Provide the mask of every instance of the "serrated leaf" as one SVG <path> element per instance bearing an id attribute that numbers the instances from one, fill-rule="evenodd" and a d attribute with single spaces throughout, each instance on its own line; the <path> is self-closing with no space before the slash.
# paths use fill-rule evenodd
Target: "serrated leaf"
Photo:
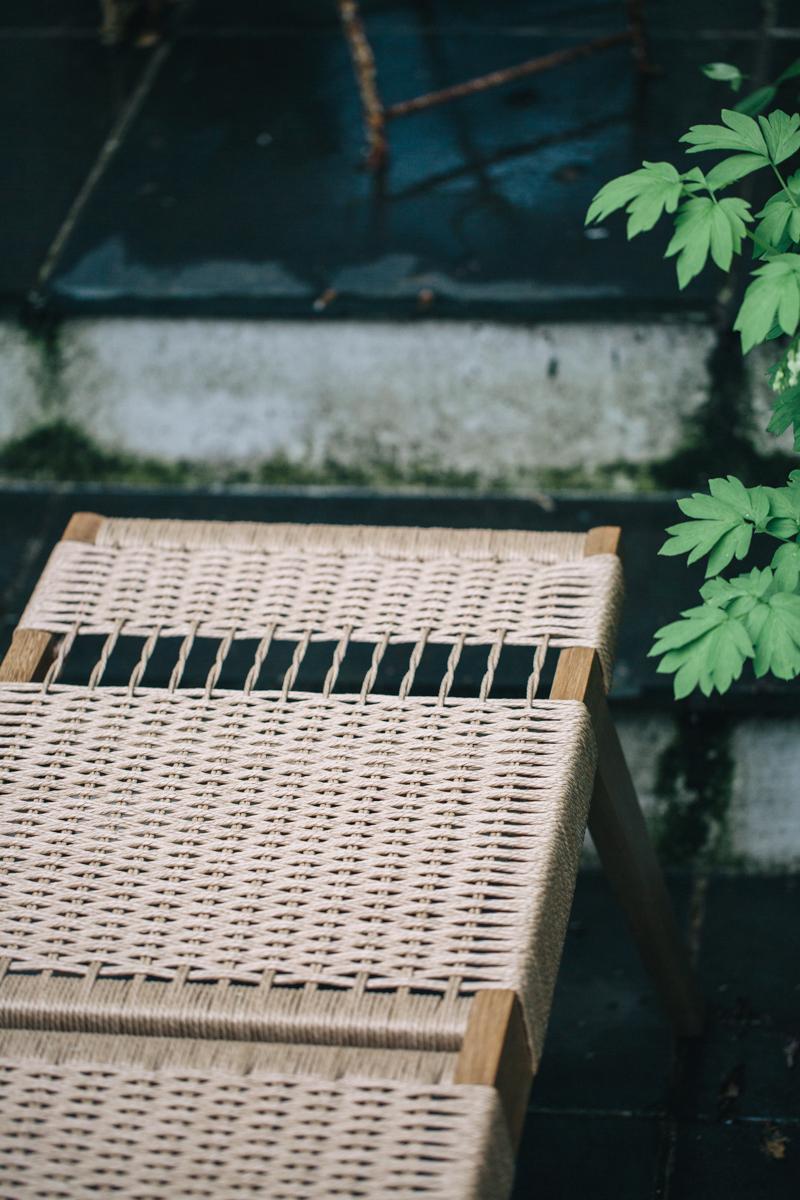
<path id="1" fill-rule="evenodd" d="M 750 600 L 759 599 L 768 594 L 774 583 L 773 571 L 769 568 L 754 568 L 749 572 L 743 573 L 730 579 L 715 578 L 707 581 L 700 589 L 701 596 L 709 604 L 715 607 L 726 608 L 744 598 Z"/>
<path id="2" fill-rule="evenodd" d="M 748 552 L 754 527 L 762 528 L 769 517 L 769 501 L 762 488 L 748 489 L 734 476 L 709 480 L 709 494 L 697 493 L 678 501 L 679 508 L 690 520 L 670 527 L 667 531 L 669 537 L 659 552 L 667 557 L 686 553 L 689 565 L 707 555 L 706 576 L 712 576 L 725 569 L 734 558 L 741 560 Z"/>
<path id="3" fill-rule="evenodd" d="M 778 193 L 770 199 L 758 215 L 761 219 L 753 232 L 758 242 L 777 249 L 782 249 L 789 221 L 793 213 L 797 211 L 794 205 L 786 198 L 784 193 Z"/>
<path id="4" fill-rule="evenodd" d="M 722 160 L 706 173 L 705 180 L 709 187 L 715 191 L 721 190 L 756 170 L 760 169 L 767 165 L 766 161 L 763 156 L 750 153 L 741 153 Z"/>
<path id="5" fill-rule="evenodd" d="M 754 116 L 763 111 L 774 99 L 777 93 L 777 88 L 772 85 L 767 85 L 753 91 L 737 103 L 735 107 L 736 111 L 742 113 Z"/>
<path id="6" fill-rule="evenodd" d="M 772 564 L 776 582 L 781 589 L 786 592 L 797 592 L 800 582 L 800 545 L 795 540 L 784 544 L 777 549 L 773 557 Z"/>
<path id="7" fill-rule="evenodd" d="M 683 698 L 698 686 L 708 696 L 713 690 L 726 691 L 734 680 L 739 678 L 745 661 L 753 656 L 754 649 L 743 622 L 720 608 L 704 605 L 682 613 L 682 619 L 657 631 L 650 655 L 662 656 L 657 669 L 660 673 L 675 673 L 674 690 L 676 698 Z"/>
<path id="8" fill-rule="evenodd" d="M 800 489 L 790 486 L 764 489 L 768 496 L 770 508 L 768 520 L 765 525 L 765 531 L 772 536 L 783 539 L 795 538 L 800 532 Z"/>
<path id="9" fill-rule="evenodd" d="M 675 167 L 666 162 L 658 163 L 645 162 L 640 169 L 610 181 L 597 193 L 590 205 L 585 220 L 586 224 L 604 220 L 612 213 L 622 208 L 629 214 L 628 238 L 652 228 L 664 212 L 672 213 L 676 210 L 683 188 L 680 175 Z"/>
<path id="10" fill-rule="evenodd" d="M 759 609 L 757 624 L 750 620 L 757 632 L 755 643 L 754 670 L 758 678 L 770 672 L 780 679 L 788 680 L 800 673 L 800 596 L 784 592 L 779 592 L 772 595 Z"/>
<path id="11" fill-rule="evenodd" d="M 665 257 L 678 256 L 676 266 L 679 286 L 682 290 L 704 267 L 710 250 L 711 230 L 715 205 L 711 197 L 695 197 L 682 204 L 676 219 L 675 232 L 665 252 Z"/>
<path id="12" fill-rule="evenodd" d="M 793 155 L 800 147 L 800 114 L 789 115 L 781 110 L 774 110 L 766 116 L 758 116 L 758 122 L 772 162 L 778 164 Z"/>
<path id="13" fill-rule="evenodd" d="M 794 449 L 800 452 L 800 384 L 776 396 L 774 401 L 772 416 L 766 430 L 777 436 L 781 435 L 789 426 L 793 426 L 794 436 Z"/>
<path id="14" fill-rule="evenodd" d="M 733 328 L 741 334 L 743 352 L 747 353 L 753 346 L 765 340 L 776 319 L 784 333 L 794 335 L 798 322 L 793 319 L 796 311 L 795 296 L 800 286 L 800 255 L 790 254 L 780 254 L 766 262 L 753 273 L 754 277 L 747 289 Z"/>
<path id="15" fill-rule="evenodd" d="M 723 109 L 721 115 L 722 125 L 705 124 L 692 126 L 679 140 L 691 146 L 687 153 L 698 153 L 708 151 L 722 151 L 755 153 L 767 161 L 769 157 L 767 146 L 762 130 L 753 118 L 735 110 Z"/>
<path id="16" fill-rule="evenodd" d="M 739 91 L 744 78 L 740 69 L 735 65 L 723 62 L 712 62 L 702 66 L 702 73 L 714 81 L 727 82 L 735 93 Z"/>
<path id="17" fill-rule="evenodd" d="M 665 257 L 678 256 L 676 264 L 679 285 L 681 289 L 704 268 L 710 250 L 714 262 L 723 270 L 729 269 L 733 252 L 739 253 L 746 228 L 746 223 L 752 219 L 747 202 L 733 196 L 717 201 L 709 197 L 695 197 L 681 204 L 675 223 L 675 232 L 665 252 Z"/>

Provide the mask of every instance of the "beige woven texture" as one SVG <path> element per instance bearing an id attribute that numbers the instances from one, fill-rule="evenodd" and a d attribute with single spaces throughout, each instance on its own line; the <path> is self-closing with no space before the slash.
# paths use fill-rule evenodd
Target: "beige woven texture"
<path id="1" fill-rule="evenodd" d="M 410 699 L 305 696 L 285 703 L 278 694 L 172 691 L 3 685 L 0 689 L 0 756 L 3 784 L 0 903 L 0 945 L 12 971 L 56 971 L 90 976 L 141 975 L 186 983 L 208 981 L 278 987 L 309 983 L 362 991 L 411 988 L 457 997 L 485 987 L 513 987 L 522 997 L 535 1048 L 543 1036 L 586 817 L 595 754 L 586 710 L 580 703 Z M 273 1036 L 265 1006 L 263 1037 Z M 8 986 L 0 984 L 0 1015 Z"/>
<path id="2" fill-rule="evenodd" d="M 487 1087 L 365 1079 L 331 1080 L 278 1074 L 246 1048 L 222 1046 L 213 1051 L 160 1039 L 129 1039 L 0 1032 L 0 1195 L 6 1200 L 77 1200 L 90 1194 L 119 1196 L 125 1200 L 161 1200 L 165 1196 L 211 1200 L 232 1196 L 290 1200 L 325 1200 L 329 1197 L 461 1200 L 496 1200 L 509 1192 L 513 1162 L 495 1090 Z"/>
<path id="3" fill-rule="evenodd" d="M 478 644 L 541 644 L 557 648 L 582 645 L 597 648 L 609 680 L 621 590 L 621 568 L 614 554 L 580 558 L 583 536 L 436 530 L 395 530 L 316 526 L 245 525 L 181 522 L 105 521 L 95 544 L 63 541 L 55 549 L 21 621 L 21 626 L 57 632 L 149 634 L 260 638 L 268 632 L 283 639 L 378 641 Z"/>
<path id="4" fill-rule="evenodd" d="M 615 555 L 584 556 L 584 535 L 159 521 L 105 520 L 93 545 L 65 541 L 56 548 L 20 624 L 64 635 L 43 684 L 0 684 L 0 1197 L 75 1197 L 94 1191 L 126 1197 L 430 1197 L 501 1199 L 510 1188 L 511 1156 L 495 1090 L 451 1082 L 473 995 L 481 989 L 510 988 L 520 996 L 534 1064 L 541 1051 L 573 890 L 596 762 L 589 714 L 581 703 L 538 698 L 548 651 L 575 645 L 596 648 L 609 681 L 621 594 L 621 569 Z M 505 644 L 531 646 L 532 667 L 524 701 L 491 698 L 492 680 Z M 107 635 L 86 687 L 59 684 L 66 656 L 81 634 Z M 322 694 L 296 690 L 299 666 L 312 639 L 337 643 Z M 127 687 L 102 687 L 105 667 L 121 634 L 144 636 L 145 644 Z M 475 699 L 450 696 L 461 649 L 468 644 L 487 646 L 486 670 Z M 437 697 L 413 695 L 415 673 L 428 641 L 452 647 Z M 334 692 L 349 641 L 373 643 L 372 661 L 358 696 Z M 373 694 L 382 655 L 391 642 L 411 643 L 408 671 L 396 696 Z M 219 689 L 221 667 L 235 638 L 259 639 L 242 691 Z M 168 688 L 141 686 L 159 637 L 183 637 Z M 201 690 L 180 685 L 196 637 L 220 638 L 216 659 Z M 296 642 L 282 688 L 259 691 L 259 674 L 274 638 Z"/>

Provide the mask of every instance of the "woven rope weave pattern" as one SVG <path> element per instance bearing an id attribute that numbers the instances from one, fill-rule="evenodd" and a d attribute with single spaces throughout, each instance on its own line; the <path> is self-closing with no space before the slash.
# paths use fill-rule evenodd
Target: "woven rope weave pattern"
<path id="1" fill-rule="evenodd" d="M 178 1072 L 190 1069 L 245 1075 L 296 1076 L 329 1081 L 378 1079 L 427 1085 L 451 1085 L 458 1054 L 437 1051 L 308 1045 L 184 1037 L 133 1036 L 76 1032 L 13 1030 L 0 1026 L 0 1058 L 44 1058 L 55 1065 L 77 1060 L 102 1064 L 136 1066 L 144 1070 Z"/>
<path id="2" fill-rule="evenodd" d="M 510 987 L 520 992 L 537 1043 L 545 1024 L 586 816 L 595 755 L 588 714 L 578 702 L 434 701 L 307 696 L 285 704 L 274 694 L 172 692 L 153 689 L 131 695 L 127 690 L 3 685 L 0 689 L 0 765 L 2 785 L 0 952 L 15 968 L 260 983 L 267 975 L 280 985 L 314 982 L 342 987 L 427 989 L 453 995 L 484 987 Z"/>
<path id="3" fill-rule="evenodd" d="M 69 1052 L 54 1048 L 50 1037 L 0 1034 L 0 1196 L 25 1200 L 76 1200 L 93 1192 L 129 1200 L 161 1200 L 166 1196 L 207 1200 L 235 1196 L 283 1200 L 374 1197 L 492 1200 L 509 1192 L 511 1157 L 495 1091 L 488 1087 L 418 1084 L 371 1080 L 339 1082 L 275 1075 L 256 1068 L 245 1074 L 220 1068 L 167 1065 L 161 1069 L 124 1062 L 125 1046 L 108 1063 L 74 1040 Z"/>
<path id="4" fill-rule="evenodd" d="M 552 563 L 583 558 L 586 539 L 583 533 L 545 533 L 533 531 L 348 525 L 240 522 L 127 518 L 105 518 L 96 535 L 96 544 L 113 547 L 155 546 L 176 549 L 227 546 L 243 549 L 265 549 L 277 552 L 302 546 L 311 552 L 325 554 L 350 554 L 364 552 L 390 557 L 436 559 L 449 557 L 533 559 L 541 563 Z"/>
<path id="5" fill-rule="evenodd" d="M 311 538 L 291 544 L 243 546 L 220 539 L 216 545 L 175 546 L 158 542 L 107 546 L 101 536 L 99 545 L 63 541 L 56 547 L 21 620 L 22 626 L 56 632 L 110 633 L 114 630 L 147 637 L 157 630 L 161 635 L 260 638 L 268 631 L 283 639 L 337 640 L 345 634 L 354 641 L 416 642 L 423 636 L 432 643 L 492 644 L 500 637 L 508 644 L 596 647 L 609 680 L 622 589 L 620 564 L 613 554 L 544 564 L 534 557 L 458 553 L 439 557 L 381 552 L 370 546 L 333 550 Z"/>

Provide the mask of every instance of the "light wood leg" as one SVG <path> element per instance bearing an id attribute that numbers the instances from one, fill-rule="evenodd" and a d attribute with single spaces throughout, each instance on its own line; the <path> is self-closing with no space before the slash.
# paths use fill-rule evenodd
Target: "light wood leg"
<path id="1" fill-rule="evenodd" d="M 561 652 L 551 695 L 553 699 L 581 699 L 587 704 L 593 720 L 598 750 L 598 765 L 589 817 L 589 829 L 602 864 L 623 909 L 644 962 L 649 971 L 676 1032 L 683 1036 L 699 1036 L 703 1026 L 703 1004 L 683 939 L 680 934 L 659 863 L 650 840 L 617 733 L 607 707 L 600 665 L 595 652 L 582 648 L 571 648 Z"/>

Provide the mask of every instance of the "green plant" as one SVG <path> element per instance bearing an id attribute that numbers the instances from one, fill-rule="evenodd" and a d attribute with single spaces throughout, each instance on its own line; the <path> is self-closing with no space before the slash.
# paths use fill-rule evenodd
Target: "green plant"
<path id="1" fill-rule="evenodd" d="M 718 153 L 724 156 L 706 171 L 694 166 L 682 172 L 669 162 L 644 162 L 640 169 L 610 181 L 596 194 L 587 213 L 586 224 L 601 221 L 620 208 L 627 214 L 627 239 L 652 229 L 664 214 L 671 217 L 675 228 L 664 257 L 674 257 L 681 290 L 711 262 L 726 273 L 747 244 L 756 262 L 735 320 L 744 355 L 760 343 L 784 340 L 768 375 L 776 398 L 768 430 L 777 435 L 793 426 L 795 450 L 800 450 L 800 169 L 787 174 L 787 166 L 800 150 L 800 114 L 776 110 L 758 115 L 775 97 L 779 85 L 800 75 L 799 59 L 776 82 L 745 97 L 734 109 L 722 109 L 721 124 L 693 125 L 681 139 L 690 154 Z M 689 564 L 705 557 L 707 582 L 700 590 L 701 604 L 682 613 L 680 619 L 657 631 L 651 654 L 660 657 L 659 671 L 674 674 L 674 691 L 679 698 L 699 687 L 704 694 L 727 690 L 749 660 L 759 678 L 769 672 L 784 680 L 800 675 L 800 471 L 793 471 L 785 487 L 747 487 L 735 477 L 710 479 L 708 489 L 678 502 L 687 519 L 669 528 L 662 555 L 686 555 Z M 724 579 L 720 574 L 749 553 L 754 533 L 780 541 L 768 566 Z M 756 171 L 766 171 L 778 187 L 756 214 L 747 198 L 723 193 Z M 731 64 L 713 63 L 703 69 L 709 77 L 726 82 L 738 92 L 745 77 Z"/>

